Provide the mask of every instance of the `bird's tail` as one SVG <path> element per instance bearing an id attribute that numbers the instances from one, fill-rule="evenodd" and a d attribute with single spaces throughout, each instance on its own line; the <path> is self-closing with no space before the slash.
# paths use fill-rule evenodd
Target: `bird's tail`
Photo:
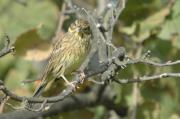
<path id="1" fill-rule="evenodd" d="M 40 84 L 36 89 L 33 95 L 33 97 L 39 97 L 43 91 L 44 88 L 46 87 L 47 83 L 45 80 L 42 80 Z M 33 107 L 37 106 L 31 103 L 26 103 L 26 107 L 31 108 L 35 108 Z"/>
<path id="2" fill-rule="evenodd" d="M 33 97 L 39 97 L 43 91 L 44 88 L 46 87 L 47 83 L 45 80 L 42 80 L 42 81 L 38 87 L 36 89 L 33 95 Z"/>
<path id="3" fill-rule="evenodd" d="M 48 65 L 46 65 L 45 71 L 44 71 L 40 85 L 37 87 L 33 95 L 33 97 L 39 97 L 48 83 L 50 81 L 47 81 L 47 76 L 49 72 L 50 67 L 49 63 Z"/>

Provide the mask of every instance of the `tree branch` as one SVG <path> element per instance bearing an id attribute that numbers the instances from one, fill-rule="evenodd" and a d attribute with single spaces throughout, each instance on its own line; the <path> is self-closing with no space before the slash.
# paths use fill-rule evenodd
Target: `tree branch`
<path id="1" fill-rule="evenodd" d="M 52 103 L 56 102 L 61 101 L 68 96 L 73 93 L 74 88 L 71 86 L 69 86 L 65 89 L 58 95 L 53 97 L 44 98 L 40 98 L 30 97 L 19 96 L 13 93 L 5 87 L 3 82 L 4 81 L 0 80 L 0 89 L 8 96 L 12 99 L 18 101 L 22 102 L 22 101 L 26 100 L 31 103 L 43 103 L 46 99 L 47 103 Z M 88 78 L 97 74 L 99 74 L 105 72 L 108 68 L 109 63 L 114 66 L 113 61 L 111 61 L 115 59 L 114 57 L 113 59 L 108 61 L 102 65 L 101 66 L 101 67 L 95 70 L 91 71 L 89 71 L 86 73 L 84 78 L 87 80 L 88 80 Z M 74 84 L 76 87 L 81 83 L 81 79 L 80 79 L 78 74 L 76 74 L 73 79 Z M 119 54 L 116 60 L 117 60 L 125 54 L 123 49 L 124 48 L 120 48 Z M 88 65 L 84 63 L 80 68 L 83 70 L 84 70 L 85 66 L 83 66 L 84 65 Z M 110 79 L 109 78 L 108 74 L 107 77 L 103 77 L 106 79 Z M 87 57 L 88 60 L 89 58 L 90 57 L 92 56 L 90 54 L 89 57 Z M 83 67 L 82 69 L 81 67 Z M 111 70 L 113 70 L 112 68 Z M 120 55 L 122 56 L 119 56 Z"/>
<path id="2" fill-rule="evenodd" d="M 56 115 L 60 113 L 69 111 L 74 110 L 81 109 L 87 107 L 92 107 L 100 105 L 104 105 L 106 108 L 111 109 L 115 111 L 121 116 L 125 116 L 127 113 L 127 108 L 125 108 L 120 106 L 116 107 L 114 102 L 115 98 L 116 97 L 114 93 L 109 94 L 111 90 L 107 87 L 104 89 L 101 95 L 101 96 L 97 94 L 101 89 L 101 87 L 97 88 L 93 88 L 94 90 L 88 93 L 80 94 L 76 94 L 56 103 L 52 105 L 50 109 L 46 111 L 35 113 L 30 111 L 20 110 L 3 114 L 0 115 L 0 119 L 10 119 L 8 118 L 15 119 L 29 119 L 41 117 L 45 117 L 53 115 Z"/>

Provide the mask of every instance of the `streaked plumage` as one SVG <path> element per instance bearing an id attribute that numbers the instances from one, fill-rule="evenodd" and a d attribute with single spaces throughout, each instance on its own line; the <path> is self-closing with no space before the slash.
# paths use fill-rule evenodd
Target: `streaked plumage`
<path id="1" fill-rule="evenodd" d="M 92 38 L 92 36 L 89 24 L 87 21 L 80 19 L 78 20 L 77 20 L 73 23 L 70 26 L 67 33 L 61 38 L 63 39 L 58 39 L 53 48 L 52 55 L 51 53 L 50 59 L 47 65 L 40 85 L 36 90 L 33 96 L 39 96 L 43 89 L 48 83 L 48 82 L 53 79 L 48 79 L 47 77 L 51 72 L 54 78 L 61 78 L 65 80 L 67 82 L 66 83 L 70 84 L 71 83 L 67 81 L 64 75 L 67 75 L 76 70 L 84 60 L 89 52 L 90 48 L 90 41 Z"/>

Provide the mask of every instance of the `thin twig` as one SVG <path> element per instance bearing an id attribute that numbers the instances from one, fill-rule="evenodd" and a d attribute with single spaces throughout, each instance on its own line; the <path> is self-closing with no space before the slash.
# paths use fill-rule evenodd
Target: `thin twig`
<path id="1" fill-rule="evenodd" d="M 12 48 L 5 49 L 0 52 L 0 58 L 10 53 L 14 52 L 14 47 L 10 47 Z"/>
<path id="2" fill-rule="evenodd" d="M 3 110 L 5 105 L 9 99 L 11 97 L 7 96 L 0 102 L 0 113 L 3 113 Z"/>
<path id="3" fill-rule="evenodd" d="M 46 98 L 43 103 L 42 103 L 38 109 L 32 109 L 27 106 L 24 108 L 30 111 L 36 112 L 40 112 L 40 111 L 44 110 L 47 103 L 47 102 Z"/>
<path id="4" fill-rule="evenodd" d="M 7 103 L 5 104 L 14 110 L 21 110 L 25 108 L 21 106 L 17 107 L 16 107 L 9 103 Z"/>
<path id="5" fill-rule="evenodd" d="M 168 61 L 164 63 L 161 63 L 155 62 L 151 60 L 141 58 L 139 59 L 127 59 L 126 61 L 118 63 L 117 61 L 117 65 L 126 65 L 135 64 L 139 63 L 146 64 L 154 66 L 163 67 L 167 66 L 171 66 L 175 65 L 180 64 L 180 60 L 174 61 L 175 62 L 171 61 Z"/>
<path id="6" fill-rule="evenodd" d="M 61 9 L 59 17 L 58 27 L 56 31 L 56 35 L 57 37 L 59 32 L 60 34 L 62 31 L 62 27 L 65 19 L 66 19 L 64 14 L 66 10 L 66 3 L 64 2 Z"/>
<path id="7" fill-rule="evenodd" d="M 16 49 L 12 46 L 10 46 L 10 39 L 8 35 L 5 35 L 6 41 L 8 43 L 6 43 L 4 48 L 0 51 L 0 58 L 12 52 L 14 52 L 14 49 Z"/>
<path id="8" fill-rule="evenodd" d="M 151 76 L 145 76 L 139 77 L 132 79 L 120 79 L 116 80 L 118 79 L 113 79 L 116 83 L 123 84 L 133 83 L 138 82 L 146 81 L 151 80 L 158 80 L 164 78 L 172 77 L 173 78 L 179 78 L 180 77 L 180 73 L 164 73 L 160 74 Z"/>

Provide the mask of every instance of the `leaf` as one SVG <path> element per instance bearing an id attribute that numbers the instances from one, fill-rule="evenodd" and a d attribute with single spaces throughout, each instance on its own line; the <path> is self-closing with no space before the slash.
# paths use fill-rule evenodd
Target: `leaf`
<path id="1" fill-rule="evenodd" d="M 126 25 L 131 25 L 135 22 L 143 20 L 148 17 L 155 13 L 155 12 L 160 10 L 165 4 L 165 0 L 145 0 L 147 1 L 141 0 L 128 0 L 126 4 L 126 6 L 121 15 L 120 18 Z"/>
<path id="2" fill-rule="evenodd" d="M 160 38 L 166 40 L 172 40 L 172 42 L 175 47 L 180 49 L 180 27 L 178 27 L 180 24 L 180 1 L 176 1 L 176 2 L 172 9 L 173 9 L 173 11 L 171 15 L 171 19 L 170 17 L 164 24 L 161 29 L 162 29 L 159 35 L 157 36 Z"/>
<path id="3" fill-rule="evenodd" d="M 180 116 L 178 114 L 174 114 L 169 118 L 172 119 L 180 119 Z"/>
<path id="4" fill-rule="evenodd" d="M 29 75 L 33 75 L 31 69 L 32 69 L 32 65 L 31 63 L 27 61 L 22 59 L 18 59 L 16 62 L 15 66 L 9 70 L 6 76 L 5 81 L 5 85 L 11 90 L 15 93 L 22 96 L 22 95 L 26 95 L 26 96 L 31 93 L 29 90 L 29 89 L 31 85 L 23 85 L 22 81 L 28 79 L 29 77 Z"/>
<path id="5" fill-rule="evenodd" d="M 1 15 L 0 22 L 0 33 L 7 33 L 13 41 L 15 40 L 17 36 L 18 36 L 22 33 L 28 30 L 36 27 L 41 24 L 43 25 L 42 29 L 38 29 L 41 30 L 42 32 L 42 30 L 46 32 L 44 33 L 40 33 L 47 39 L 51 37 L 49 36 L 52 36 L 56 27 L 56 25 L 58 17 L 57 12 L 58 14 L 58 10 L 54 4 L 53 4 L 48 0 L 39 1 L 35 0 L 30 0 L 26 1 L 27 3 L 26 7 L 19 4 L 18 4 L 13 0 L 0 0 L 0 17 Z"/>
<path id="6" fill-rule="evenodd" d="M 33 60 L 38 61 L 43 60 L 48 58 L 51 52 L 51 48 L 50 43 L 45 40 L 42 40 L 38 34 L 36 29 L 31 29 L 33 30 L 30 30 L 24 33 L 19 36 L 14 44 L 15 48 L 16 55 L 19 56 L 23 57 L 28 60 Z"/>
<path id="7" fill-rule="evenodd" d="M 139 22 L 135 22 L 132 26 L 123 28 L 122 29 L 123 32 L 129 35 L 134 35 L 132 36 L 134 41 L 139 42 L 143 41 L 143 40 L 148 38 L 151 34 L 154 29 L 154 32 L 157 32 L 158 30 L 157 31 L 155 30 L 159 28 L 157 27 L 161 27 L 160 26 L 164 21 L 166 16 L 170 13 L 170 9 L 167 7 L 163 9 L 150 16 L 144 20 L 140 22 L 139 20 Z"/>
<path id="8" fill-rule="evenodd" d="M 14 57 L 11 55 L 7 55 L 6 57 L 0 58 L 0 79 L 4 80 L 4 78 L 10 67 L 12 67 L 14 63 Z"/>

